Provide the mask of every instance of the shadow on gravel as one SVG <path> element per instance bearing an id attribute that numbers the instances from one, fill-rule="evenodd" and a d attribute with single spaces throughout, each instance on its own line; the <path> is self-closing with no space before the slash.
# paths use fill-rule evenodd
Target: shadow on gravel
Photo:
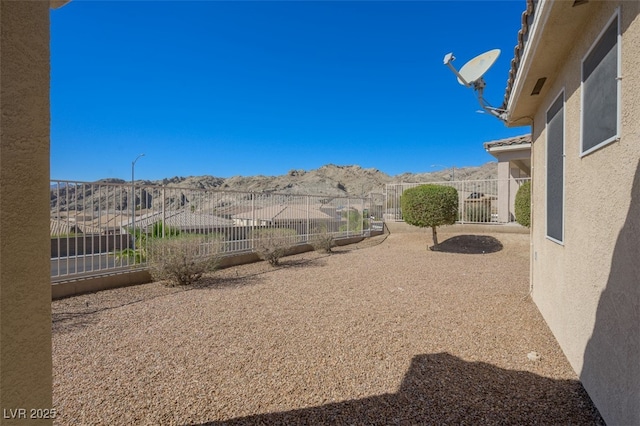
<path id="1" fill-rule="evenodd" d="M 96 322 L 96 318 L 90 315 L 99 311 L 94 310 L 89 312 L 52 312 L 52 333 L 62 333 L 80 330 Z"/>
<path id="2" fill-rule="evenodd" d="M 185 291 L 194 290 L 211 289 L 234 288 L 258 284 L 261 280 L 260 277 L 261 273 L 242 276 L 230 277 L 209 276 L 201 278 L 198 282 L 185 288 Z"/>
<path id="3" fill-rule="evenodd" d="M 52 333 L 61 333 L 79 330 L 97 322 L 96 315 L 103 312 L 153 300 L 154 299 L 168 297 L 188 291 L 212 289 L 233 288 L 258 284 L 262 281 L 259 273 L 249 275 L 232 277 L 223 277 L 212 275 L 206 276 L 196 283 L 186 286 L 164 287 L 159 294 L 151 295 L 140 294 L 136 295 L 123 295 L 112 300 L 94 300 L 88 299 L 92 294 L 78 296 L 78 301 L 73 298 L 66 298 L 68 305 L 60 308 L 52 308 Z M 85 298 L 84 302 L 79 298 Z"/>
<path id="4" fill-rule="evenodd" d="M 261 281 L 261 276 L 281 269 L 296 268 L 305 268 L 322 267 L 326 266 L 326 261 L 322 258 L 314 258 L 308 259 L 300 258 L 302 259 L 289 260 L 285 259 L 280 261 L 279 265 L 275 267 L 269 267 L 264 270 L 247 275 L 225 276 L 213 275 L 201 278 L 197 283 L 185 288 L 185 290 L 211 289 L 234 288 L 251 285 L 258 285 Z M 236 274 L 238 273 L 236 269 Z"/>
<path id="5" fill-rule="evenodd" d="M 62 299 L 58 302 L 66 301 L 66 306 L 58 307 L 52 307 L 52 333 L 60 333 L 78 330 L 97 322 L 95 314 L 151 300 L 156 298 L 169 296 L 180 291 L 180 290 L 167 289 L 166 293 L 149 296 L 128 295 L 114 300 L 92 300 L 88 299 L 93 293 Z"/>
<path id="6" fill-rule="evenodd" d="M 359 424 L 374 425 L 397 424 L 510 424 L 525 425 L 578 424 L 605 425 L 602 419 L 580 383 L 574 380 L 555 380 L 524 371 L 505 370 L 483 362 L 467 362 L 447 353 L 418 355 L 413 358 L 411 365 L 397 393 L 386 394 L 303 409 L 255 415 L 223 421 L 209 422 L 202 425 L 270 425 Z"/>
<path id="7" fill-rule="evenodd" d="M 441 242 L 437 247 L 431 247 L 431 251 L 437 251 L 441 252 L 465 254 L 484 254 L 493 253 L 503 250 L 503 245 L 499 240 L 491 236 L 469 235 L 458 235 Z"/>
<path id="8" fill-rule="evenodd" d="M 322 267 L 326 266 L 326 260 L 322 257 L 317 258 L 305 259 L 304 258 L 292 260 L 285 259 L 280 261 L 278 268 L 303 268 Z M 323 254 L 324 257 L 334 254 L 332 253 L 330 254 Z"/>

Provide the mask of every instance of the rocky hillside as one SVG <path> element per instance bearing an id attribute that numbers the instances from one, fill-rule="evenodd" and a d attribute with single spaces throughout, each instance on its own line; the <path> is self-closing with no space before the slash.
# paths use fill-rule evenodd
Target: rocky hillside
<path id="1" fill-rule="evenodd" d="M 273 192 L 287 194 L 312 194 L 332 197 L 349 196 L 359 196 L 384 192 L 385 184 L 407 182 L 406 183 L 447 181 L 451 179 L 451 169 L 437 172 L 416 174 L 407 172 L 393 177 L 373 168 L 363 168 L 357 165 L 343 166 L 329 164 L 312 171 L 292 170 L 285 175 L 277 176 L 235 176 L 227 179 L 208 176 L 166 178 L 158 181 L 135 181 L 139 185 L 207 189 L 250 192 Z M 96 208 L 107 205 L 117 210 L 128 209 L 129 183 L 121 179 L 107 178 L 95 183 L 122 184 L 122 191 L 109 187 L 90 186 L 81 190 L 77 187 L 62 185 L 51 189 L 51 210 L 82 210 L 92 206 Z M 468 167 L 455 170 L 455 180 L 474 180 L 497 178 L 497 163 L 488 163 L 479 167 Z M 152 207 L 159 198 L 159 189 L 149 187 L 141 189 L 142 197 L 136 195 L 136 202 L 144 209 Z M 183 193 L 182 196 L 171 200 L 171 204 L 182 205 L 188 202 Z"/>
<path id="2" fill-rule="evenodd" d="M 338 196 L 351 195 L 358 196 L 374 192 L 383 192 L 385 184 L 407 182 L 427 182 L 446 181 L 451 179 L 451 169 L 428 173 L 405 173 L 395 176 L 391 176 L 374 168 L 363 168 L 356 165 L 342 166 L 330 164 L 311 171 L 297 170 L 291 170 L 286 175 L 274 176 L 236 176 L 229 178 L 218 178 L 210 176 L 173 177 L 157 181 L 144 181 L 143 184 L 158 185 L 164 185 L 174 187 L 212 189 L 257 192 L 274 192 L 290 194 L 312 194 Z M 491 162 L 482 166 L 459 168 L 455 169 L 455 180 L 465 180 L 492 179 L 497 178 L 497 163 Z"/>

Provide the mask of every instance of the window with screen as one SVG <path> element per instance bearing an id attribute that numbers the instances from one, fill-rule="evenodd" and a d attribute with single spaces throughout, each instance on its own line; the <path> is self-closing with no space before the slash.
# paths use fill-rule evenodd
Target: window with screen
<path id="1" fill-rule="evenodd" d="M 546 191 L 547 236 L 553 240 L 559 242 L 563 242 L 564 204 L 564 93 L 563 91 L 553 103 L 547 112 L 546 122 L 547 126 L 547 168 Z"/>
<path id="2" fill-rule="evenodd" d="M 618 135 L 620 84 L 618 77 L 619 73 L 619 31 L 618 14 L 616 13 L 584 59 L 582 65 L 582 154 L 587 154 L 617 139 Z"/>

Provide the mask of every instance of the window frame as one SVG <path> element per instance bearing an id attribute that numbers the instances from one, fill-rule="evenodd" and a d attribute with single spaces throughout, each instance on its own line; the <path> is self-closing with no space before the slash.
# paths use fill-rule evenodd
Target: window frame
<path id="1" fill-rule="evenodd" d="M 612 143 L 620 140 L 621 122 L 622 89 L 621 80 L 621 62 L 622 51 L 621 47 L 622 43 L 621 28 L 620 7 L 617 7 L 613 14 L 608 20 L 582 59 L 580 71 L 581 71 L 580 87 L 581 97 L 580 122 L 580 136 L 579 157 L 584 157 Z M 584 74 L 585 62 L 601 40 L 606 32 L 615 20 L 617 26 L 616 41 L 617 58 L 616 69 L 616 89 L 617 93 L 616 102 L 616 131 L 614 135 L 585 150 L 584 143 L 585 126 L 584 109 L 585 100 L 584 81 Z"/>
<path id="2" fill-rule="evenodd" d="M 565 237 L 565 207 L 566 193 L 565 189 L 566 175 L 566 118 L 565 114 L 566 106 L 565 87 L 563 87 L 549 105 L 545 112 L 545 124 L 546 128 L 545 143 L 545 238 L 564 247 Z M 562 103 L 561 110 L 563 114 L 562 127 L 562 215 L 561 220 L 562 232 L 561 241 L 549 235 L 548 199 L 549 189 L 549 125 L 548 116 L 549 112 L 559 99 L 562 99 Z"/>

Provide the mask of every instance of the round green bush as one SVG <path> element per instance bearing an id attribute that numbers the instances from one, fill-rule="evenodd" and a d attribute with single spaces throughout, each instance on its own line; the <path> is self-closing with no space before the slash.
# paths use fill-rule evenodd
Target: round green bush
<path id="1" fill-rule="evenodd" d="M 529 180 L 521 185 L 516 195 L 515 202 L 515 211 L 516 221 L 523 226 L 530 227 L 531 223 L 531 184 Z"/>
<path id="2" fill-rule="evenodd" d="M 427 184 L 408 189 L 402 194 L 401 203 L 403 220 L 409 224 L 420 227 L 431 227 L 433 231 L 434 243 L 437 247 L 437 238 L 436 227 L 444 225 L 450 225 L 455 223 L 458 213 L 458 194 L 456 189 L 452 187 L 439 185 Z"/>

